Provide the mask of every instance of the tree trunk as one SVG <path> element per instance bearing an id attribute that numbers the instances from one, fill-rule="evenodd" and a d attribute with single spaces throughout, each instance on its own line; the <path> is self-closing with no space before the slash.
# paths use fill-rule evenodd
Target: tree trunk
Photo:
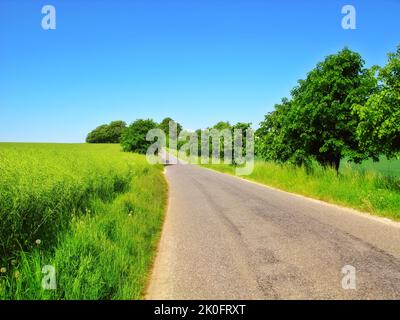
<path id="1" fill-rule="evenodd" d="M 339 174 L 340 160 L 341 160 L 339 155 L 336 155 L 331 158 L 333 159 L 330 159 L 329 163 L 330 167 L 335 169 L 336 173 Z"/>
<path id="2" fill-rule="evenodd" d="M 341 159 L 340 155 L 333 155 L 333 156 L 326 160 L 323 164 L 324 167 L 329 167 L 335 169 L 336 173 L 339 174 L 340 161 Z"/>
<path id="3" fill-rule="evenodd" d="M 340 156 L 338 156 L 335 160 L 334 164 L 334 168 L 335 168 L 337 174 L 339 174 L 340 160 Z"/>

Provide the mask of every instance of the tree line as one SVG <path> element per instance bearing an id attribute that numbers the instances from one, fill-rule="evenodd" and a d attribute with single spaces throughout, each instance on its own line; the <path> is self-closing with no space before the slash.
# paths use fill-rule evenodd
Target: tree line
<path id="1" fill-rule="evenodd" d="M 97 127 L 88 134 L 86 138 L 86 143 L 120 143 L 122 133 L 126 128 L 127 124 L 123 121 L 119 120 L 117 121 L 113 121 L 109 124 L 104 124 Z"/>
<path id="2" fill-rule="evenodd" d="M 158 123 L 152 119 L 137 119 L 128 126 L 123 120 L 113 121 L 109 124 L 103 124 L 97 127 L 88 134 L 86 138 L 86 143 L 120 143 L 124 151 L 142 153 L 146 153 L 147 149 L 151 144 L 146 138 L 147 133 L 152 129 L 160 129 L 167 133 L 169 132 L 169 123 L 172 122 L 176 123 L 178 134 L 182 131 L 182 126 L 171 118 L 169 117 L 163 119 L 160 123 Z"/>
<path id="3" fill-rule="evenodd" d="M 125 122 L 120 120 L 111 122 L 110 124 L 104 124 L 97 127 L 88 134 L 86 140 L 87 143 L 120 143 L 124 151 L 142 153 L 146 153 L 147 149 L 153 142 L 146 140 L 146 136 L 149 131 L 153 129 L 161 129 L 166 135 L 166 144 L 168 147 L 170 123 L 175 124 L 177 129 L 177 137 L 182 133 L 183 138 L 178 140 L 177 148 L 190 141 L 190 136 L 195 135 L 198 137 L 198 141 L 200 142 L 202 131 L 214 129 L 221 131 L 226 129 L 232 132 L 236 129 L 245 130 L 250 128 L 251 124 L 249 123 L 239 123 L 232 125 L 228 122 L 220 121 L 213 126 L 205 129 L 199 129 L 194 132 L 190 132 L 183 129 L 182 125 L 169 117 L 165 117 L 160 123 L 158 123 L 152 119 L 137 119 L 128 126 L 127 126 Z M 221 138 L 221 152 L 223 152 L 224 141 Z M 199 156 L 200 154 L 200 144 L 199 146 Z"/>
<path id="4" fill-rule="evenodd" d="M 329 55 L 312 70 L 291 91 L 289 98 L 283 98 L 281 103 L 275 105 L 274 110 L 268 113 L 255 133 L 255 153 L 260 158 L 281 163 L 292 163 L 298 165 L 309 165 L 316 160 L 323 166 L 339 169 L 341 159 L 345 158 L 357 163 L 369 158 L 378 161 L 381 154 L 391 158 L 397 156 L 400 150 L 400 44 L 396 52 L 388 54 L 388 61 L 384 67 L 374 66 L 367 68 L 360 54 L 346 47 L 335 54 Z M 123 150 L 141 153 L 145 153 L 151 142 L 146 141 L 146 134 L 151 129 L 160 128 L 168 135 L 170 118 L 165 118 L 160 124 L 151 119 L 138 119 L 128 126 L 122 121 L 115 121 L 98 127 L 88 134 L 86 141 L 92 143 L 121 143 Z M 244 131 L 250 127 L 251 123 L 238 123 L 234 125 L 222 121 L 207 129 L 229 130 L 240 129 Z M 200 140 L 202 128 L 194 132 Z M 184 129 L 177 122 L 178 134 Z"/>

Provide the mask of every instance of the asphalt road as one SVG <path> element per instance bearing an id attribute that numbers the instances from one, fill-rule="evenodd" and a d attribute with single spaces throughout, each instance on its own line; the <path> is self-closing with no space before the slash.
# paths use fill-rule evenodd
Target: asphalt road
<path id="1" fill-rule="evenodd" d="M 170 199 L 162 236 L 147 293 L 147 299 L 375 299 L 400 299 L 400 224 L 358 213 L 353 211 L 277 190 L 192 165 L 177 164 L 165 167 L 170 189 Z M 342 268 L 346 265 L 354 266 L 356 289 L 343 289 L 342 284 L 343 275 Z"/>

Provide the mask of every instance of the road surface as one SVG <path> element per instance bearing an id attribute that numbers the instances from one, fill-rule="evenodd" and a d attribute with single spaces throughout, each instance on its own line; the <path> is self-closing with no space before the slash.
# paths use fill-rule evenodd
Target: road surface
<path id="1" fill-rule="evenodd" d="M 400 224 L 362 214 L 343 208 L 280 191 L 193 165 L 178 164 L 166 166 L 166 175 L 170 188 L 170 198 L 163 231 L 147 293 L 147 299 L 387 299 L 400 299 Z M 356 289 L 343 289 L 342 281 L 347 288 L 355 283 Z M 342 273 L 343 266 L 348 266 L 347 274 Z M 355 282 L 353 276 L 351 267 L 355 267 Z"/>

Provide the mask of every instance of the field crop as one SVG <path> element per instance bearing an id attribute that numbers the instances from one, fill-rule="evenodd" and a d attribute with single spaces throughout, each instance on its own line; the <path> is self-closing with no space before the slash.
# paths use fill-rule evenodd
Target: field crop
<path id="1" fill-rule="evenodd" d="M 394 159 L 389 160 L 385 157 L 381 157 L 379 162 L 375 162 L 371 160 L 364 161 L 360 164 L 356 164 L 344 161 L 342 161 L 341 170 L 344 170 L 349 167 L 355 170 L 363 172 L 372 171 L 388 176 L 395 177 L 400 177 L 400 160 Z"/>
<path id="2" fill-rule="evenodd" d="M 50 144 L 15 144 L 1 143 L 0 151 L 0 299 L 123 299 L 140 298 L 143 292 L 163 219 L 166 196 L 166 184 L 162 172 L 162 166 L 152 166 L 147 163 L 144 156 L 120 152 L 120 145 Z M 43 290 L 41 283 L 43 277 L 42 270 L 43 265 L 55 266 L 57 281 L 57 290 Z"/>

